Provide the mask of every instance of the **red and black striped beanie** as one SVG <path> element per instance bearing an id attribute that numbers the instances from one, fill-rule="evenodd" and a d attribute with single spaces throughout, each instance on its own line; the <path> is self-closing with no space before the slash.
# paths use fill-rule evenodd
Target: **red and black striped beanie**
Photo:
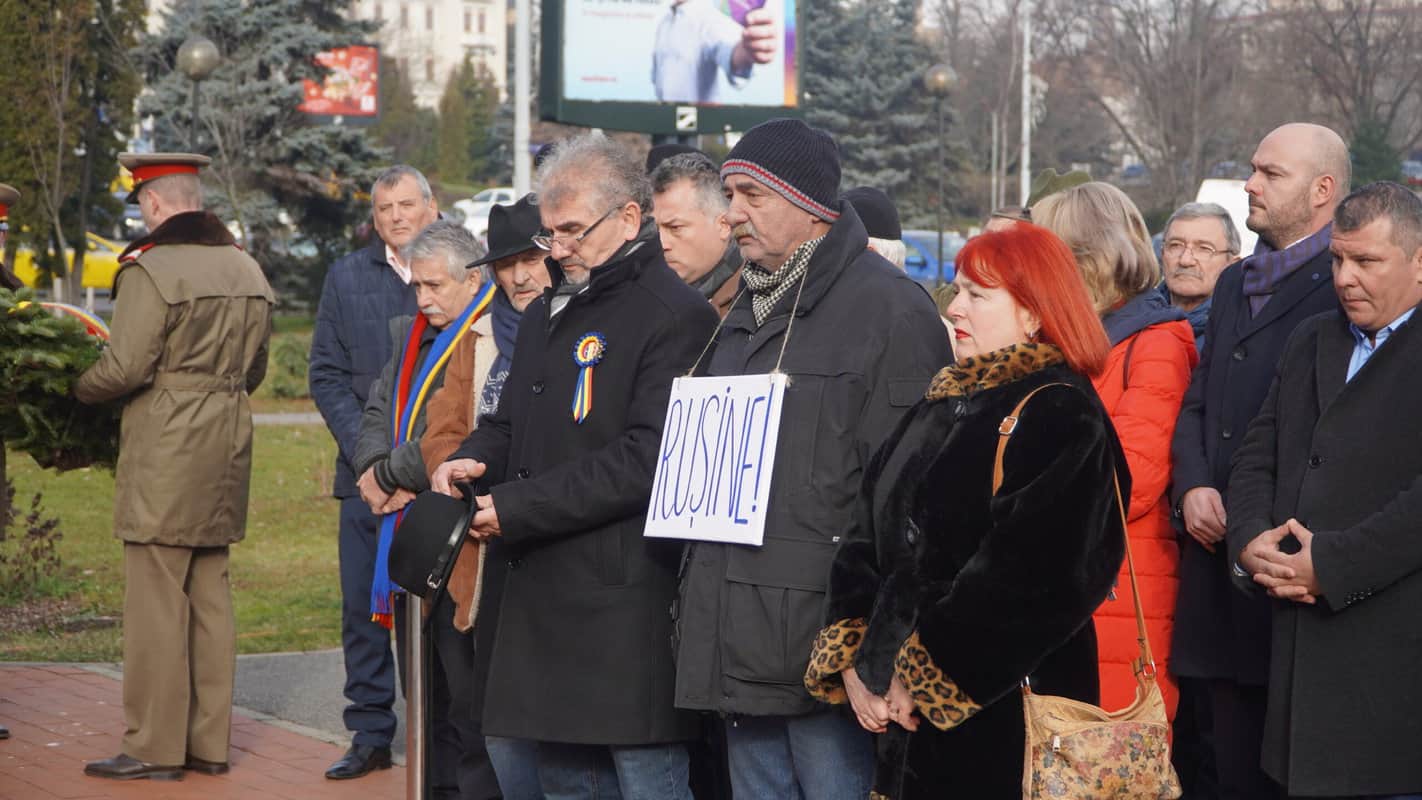
<path id="1" fill-rule="evenodd" d="M 751 128 L 731 150 L 720 171 L 722 180 L 732 174 L 745 174 L 783 196 L 793 204 L 832 224 L 840 215 L 837 209 L 841 172 L 837 145 L 829 133 L 792 118 L 777 118 Z"/>

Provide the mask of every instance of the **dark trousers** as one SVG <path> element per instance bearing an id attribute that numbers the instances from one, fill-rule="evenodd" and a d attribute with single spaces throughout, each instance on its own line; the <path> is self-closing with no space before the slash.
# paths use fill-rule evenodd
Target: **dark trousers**
<path id="1" fill-rule="evenodd" d="M 441 591 L 430 601 L 433 605 L 425 624 L 427 679 L 429 702 L 427 710 L 427 782 L 430 797 L 436 800 L 490 800 L 502 795 L 486 748 L 480 719 L 482 715 L 482 680 L 477 680 L 473 634 L 459 633 L 453 624 L 454 605 L 446 592 Z M 407 632 L 403 624 L 397 624 L 397 632 L 403 661 Z"/>
<path id="2" fill-rule="evenodd" d="M 1176 764 L 1186 788 L 1185 800 L 1274 800 L 1283 796 L 1282 789 L 1264 773 L 1260 765 L 1267 696 L 1265 687 L 1240 684 L 1232 680 L 1181 678 L 1181 705 L 1176 721 Z"/>
<path id="3" fill-rule="evenodd" d="M 349 703 L 343 714 L 343 720 L 355 744 L 389 748 L 398 723 L 392 707 L 395 699 L 396 667 L 390 643 L 390 632 L 370 619 L 370 596 L 378 538 L 378 520 L 359 496 L 340 500 L 339 558 L 342 599 L 342 644 L 346 676 L 344 694 Z"/>

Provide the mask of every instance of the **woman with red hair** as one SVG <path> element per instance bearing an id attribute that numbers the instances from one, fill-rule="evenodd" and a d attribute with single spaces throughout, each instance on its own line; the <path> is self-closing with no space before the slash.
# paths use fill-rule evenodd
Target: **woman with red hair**
<path id="1" fill-rule="evenodd" d="M 866 469 L 859 511 L 832 566 L 828 624 L 816 641 L 805 683 L 812 694 L 829 703 L 850 703 L 863 728 L 879 733 L 877 791 L 887 798 L 969 797 L 981 800 L 1021 797 L 1024 729 L 1020 682 L 1029 675 L 1035 690 L 1096 703 L 1099 689 L 1092 610 L 1107 596 L 1123 557 L 1124 536 L 1113 475 L 1130 490 L 1123 452 L 1089 378 L 1105 364 L 1110 345 L 1070 252 L 1051 232 L 1021 221 L 1010 229 L 973 238 L 958 255 L 957 296 L 948 307 L 956 364 L 943 368 Z M 1011 428 L 994 493 L 994 467 L 1001 431 Z"/>

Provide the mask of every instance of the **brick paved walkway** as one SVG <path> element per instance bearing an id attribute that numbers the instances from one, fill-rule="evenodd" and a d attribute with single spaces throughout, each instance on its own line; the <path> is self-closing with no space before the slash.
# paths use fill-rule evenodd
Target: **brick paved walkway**
<path id="1" fill-rule="evenodd" d="M 72 665 L 9 666 L 0 663 L 0 723 L 10 728 L 11 738 L 0 742 L 0 800 L 253 800 L 260 798 L 287 800 L 404 800 L 405 770 L 400 766 L 352 781 L 328 781 L 323 778 L 324 769 L 344 752 L 344 747 L 304 733 L 298 727 L 241 713 L 234 714 L 230 774 L 215 777 L 188 773 L 182 782 L 142 780 L 121 782 L 86 777 L 82 772 L 84 762 L 118 754 L 123 727 L 120 682 L 100 671 Z"/>

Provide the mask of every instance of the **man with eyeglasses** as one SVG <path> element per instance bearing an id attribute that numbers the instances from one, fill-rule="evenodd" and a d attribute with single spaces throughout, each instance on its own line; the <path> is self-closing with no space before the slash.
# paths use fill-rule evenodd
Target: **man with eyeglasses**
<path id="1" fill-rule="evenodd" d="M 1198 352 L 1204 350 L 1205 323 L 1208 319 L 1214 285 L 1224 268 L 1236 260 L 1240 247 L 1240 236 L 1228 211 L 1218 204 L 1190 202 L 1180 207 L 1169 217 L 1164 230 L 1162 254 L 1164 278 L 1160 291 L 1171 303 L 1185 313 L 1194 333 Z"/>
<path id="2" fill-rule="evenodd" d="M 718 317 L 710 305 L 667 266 L 649 208 L 650 187 L 640 160 L 599 133 L 562 141 L 539 169 L 537 193 L 543 231 L 532 240 L 551 255 L 554 288 L 529 305 L 520 326 L 513 363 L 498 407 L 432 475 L 433 489 L 452 495 L 454 483 L 477 478 L 489 492 L 479 497 L 471 534 L 479 539 L 500 536 L 508 569 L 489 667 L 483 722 L 486 735 L 537 741 L 539 783 L 548 798 L 638 797 L 689 800 L 687 751 L 683 743 L 698 735 L 697 717 L 673 708 L 672 620 L 680 542 L 644 539 L 642 532 L 672 380 L 688 371 L 713 334 Z"/>

